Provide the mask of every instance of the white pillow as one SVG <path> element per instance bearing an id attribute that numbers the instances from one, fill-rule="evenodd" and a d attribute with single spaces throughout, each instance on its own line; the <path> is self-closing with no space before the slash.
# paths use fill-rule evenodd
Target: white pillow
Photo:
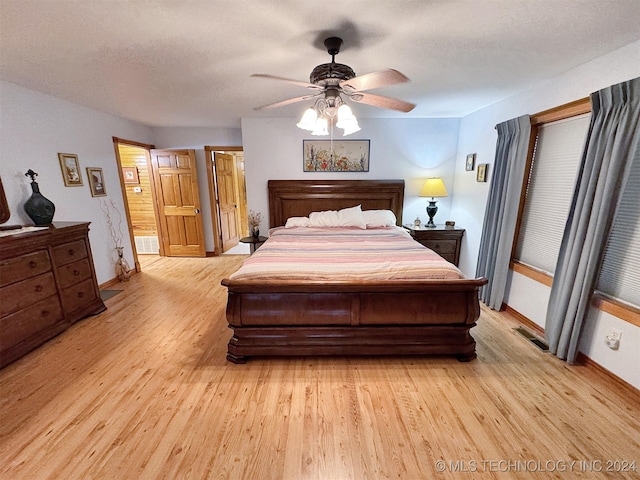
<path id="1" fill-rule="evenodd" d="M 392 211 L 388 210 L 366 210 L 362 212 L 367 228 L 384 227 L 396 226 L 396 216 Z"/>
<path id="2" fill-rule="evenodd" d="M 359 204 L 353 207 L 342 209 L 338 211 L 333 210 L 309 213 L 309 226 L 316 227 L 355 227 L 363 229 L 366 229 L 366 223 Z"/>
<path id="3" fill-rule="evenodd" d="M 301 227 L 305 227 L 309 226 L 310 221 L 308 217 L 291 217 L 286 220 L 285 228 Z"/>

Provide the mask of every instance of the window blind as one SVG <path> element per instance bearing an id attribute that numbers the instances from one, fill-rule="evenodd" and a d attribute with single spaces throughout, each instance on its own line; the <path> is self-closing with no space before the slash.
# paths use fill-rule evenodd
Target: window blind
<path id="1" fill-rule="evenodd" d="M 630 177 L 622 194 L 621 203 L 615 215 L 613 226 L 609 237 L 603 262 L 597 286 L 597 290 L 607 295 L 640 308 L 640 217 L 639 213 L 640 205 L 640 146 L 638 146 L 631 168 Z"/>
<path id="2" fill-rule="evenodd" d="M 525 196 L 525 204 L 514 258 L 518 261 L 553 275 L 555 268 L 565 226 L 575 187 L 575 183 L 590 121 L 590 114 L 585 114 L 542 125 L 539 127 L 535 150 Z"/>

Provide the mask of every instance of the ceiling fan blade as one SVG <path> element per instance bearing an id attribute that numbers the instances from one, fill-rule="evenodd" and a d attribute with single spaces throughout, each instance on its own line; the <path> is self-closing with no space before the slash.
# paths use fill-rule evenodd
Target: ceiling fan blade
<path id="1" fill-rule="evenodd" d="M 340 82 L 340 86 L 348 92 L 357 91 L 363 91 L 381 87 L 410 81 L 407 77 L 398 71 L 393 69 L 386 69 L 359 76 Z"/>
<path id="2" fill-rule="evenodd" d="M 362 92 L 358 92 L 350 96 L 350 99 L 356 102 L 403 112 L 410 112 L 415 106 L 414 104 L 397 99 Z"/>
<path id="3" fill-rule="evenodd" d="M 307 100 L 314 98 L 320 94 L 315 94 L 313 95 L 307 95 L 299 97 L 293 98 L 288 99 L 264 105 L 259 107 L 255 107 L 254 110 L 259 110 L 273 108 L 280 107 Z"/>
<path id="4" fill-rule="evenodd" d="M 311 89 L 321 89 L 324 87 L 317 85 L 308 82 L 300 81 L 283 77 L 267 74 L 252 74 L 251 77 L 264 78 L 274 80 L 282 81 L 300 86 Z"/>

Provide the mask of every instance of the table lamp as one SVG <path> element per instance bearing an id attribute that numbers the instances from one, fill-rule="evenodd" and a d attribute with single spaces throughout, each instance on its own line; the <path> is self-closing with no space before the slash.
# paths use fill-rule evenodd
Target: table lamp
<path id="1" fill-rule="evenodd" d="M 432 197 L 426 209 L 427 215 L 429 216 L 429 220 L 425 227 L 429 228 L 435 228 L 436 226 L 433 219 L 438 209 L 436 202 L 435 197 L 447 197 L 448 195 L 444 182 L 441 178 L 427 178 L 420 192 L 419 196 L 424 197 Z"/>

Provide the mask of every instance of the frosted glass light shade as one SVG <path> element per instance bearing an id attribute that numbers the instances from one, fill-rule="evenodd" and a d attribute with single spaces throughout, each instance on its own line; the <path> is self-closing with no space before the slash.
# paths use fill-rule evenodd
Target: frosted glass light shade
<path id="1" fill-rule="evenodd" d="M 311 133 L 311 135 L 318 136 L 328 135 L 329 134 L 328 129 L 328 122 L 326 118 L 325 118 L 319 117 L 321 118 L 317 118 L 314 129 Z"/>
<path id="2" fill-rule="evenodd" d="M 308 108 L 304 113 L 301 119 L 297 124 L 297 127 L 304 130 L 313 131 L 316 125 L 317 117 L 317 111 L 313 108 Z"/>

